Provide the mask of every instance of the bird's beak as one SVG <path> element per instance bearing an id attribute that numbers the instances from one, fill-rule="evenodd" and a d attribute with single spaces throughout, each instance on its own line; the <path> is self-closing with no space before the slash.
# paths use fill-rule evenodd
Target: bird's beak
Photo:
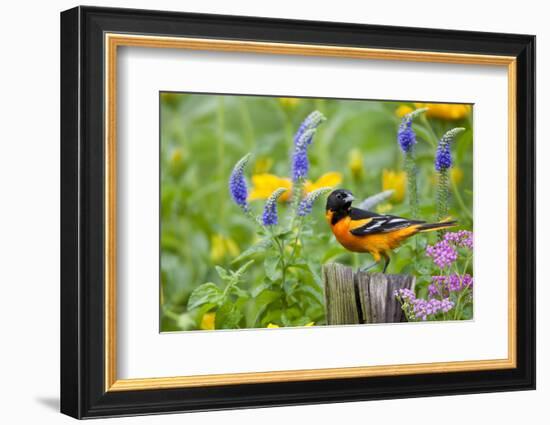
<path id="1" fill-rule="evenodd" d="M 349 194 L 346 194 L 346 197 L 344 198 L 344 202 L 348 203 L 349 201 L 350 203 L 355 199 L 353 195 Z"/>

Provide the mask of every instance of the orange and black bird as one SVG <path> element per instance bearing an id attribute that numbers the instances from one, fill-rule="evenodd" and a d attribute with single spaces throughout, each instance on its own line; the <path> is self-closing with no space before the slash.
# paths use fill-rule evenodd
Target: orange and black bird
<path id="1" fill-rule="evenodd" d="M 391 215 L 381 215 L 351 206 L 354 196 L 349 190 L 339 189 L 334 191 L 328 196 L 326 206 L 326 217 L 334 235 L 340 244 L 349 251 L 371 254 L 376 262 L 361 271 L 367 270 L 379 263 L 382 257 L 385 259 L 384 274 L 390 262 L 390 252 L 401 245 L 408 238 L 418 233 L 432 231 L 447 228 L 456 225 L 456 221 L 444 221 L 436 223 L 428 223 L 418 220 L 413 220 Z"/>

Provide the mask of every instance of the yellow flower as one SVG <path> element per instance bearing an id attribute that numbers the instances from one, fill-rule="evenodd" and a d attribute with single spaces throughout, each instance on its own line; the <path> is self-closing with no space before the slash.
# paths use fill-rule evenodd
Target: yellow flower
<path id="1" fill-rule="evenodd" d="M 407 175 L 405 171 L 396 172 L 396 171 L 384 169 L 382 176 L 382 191 L 390 190 L 394 190 L 394 194 L 393 194 L 391 199 L 396 202 L 402 202 L 405 196 Z"/>
<path id="2" fill-rule="evenodd" d="M 279 101 L 282 106 L 288 108 L 293 108 L 299 103 L 300 99 L 298 98 L 281 97 L 280 99 L 279 97 Z"/>
<path id="3" fill-rule="evenodd" d="M 413 111 L 413 110 L 414 109 L 407 105 L 400 105 L 395 111 L 396 117 L 397 115 L 400 119 L 401 118 L 405 115 Z"/>
<path id="4" fill-rule="evenodd" d="M 200 326 L 200 329 L 205 330 L 214 330 L 215 328 L 215 322 L 216 314 L 215 312 L 211 312 L 203 315 Z"/>
<path id="5" fill-rule="evenodd" d="M 343 178 L 341 173 L 337 172 L 328 172 L 319 177 L 314 183 L 308 180 L 304 181 L 304 188 L 306 193 L 310 193 L 318 189 L 325 187 L 333 187 L 338 185 L 342 182 Z"/>
<path id="6" fill-rule="evenodd" d="M 229 237 L 224 236 L 219 234 L 214 234 L 211 239 L 211 248 L 210 255 L 213 262 L 218 262 L 225 258 L 226 256 L 235 257 L 239 255 L 240 251 L 237 245 L 234 240 Z"/>
<path id="7" fill-rule="evenodd" d="M 280 328 L 280 326 L 276 324 L 270 323 L 269 323 L 266 328 Z M 315 322 L 310 322 L 302 326 L 306 327 L 309 327 L 314 326 Z"/>
<path id="8" fill-rule="evenodd" d="M 352 149 L 349 153 L 348 166 L 354 179 L 361 179 L 364 173 L 363 163 L 363 159 L 361 153 L 359 149 Z"/>
<path id="9" fill-rule="evenodd" d="M 280 177 L 272 174 L 264 173 L 262 174 L 256 174 L 252 176 L 252 182 L 253 186 L 249 195 L 248 200 L 251 201 L 255 200 L 266 199 L 277 189 L 282 187 L 288 190 L 283 193 L 279 199 L 281 201 L 287 201 L 291 199 L 292 193 L 292 182 L 290 178 Z M 324 187 L 334 187 L 342 182 L 342 174 L 337 172 L 329 172 L 324 174 L 314 182 L 307 180 L 304 183 L 304 189 L 307 194 L 317 189 Z"/>
<path id="10" fill-rule="evenodd" d="M 249 195 L 248 200 L 251 201 L 261 199 L 267 199 L 276 189 L 281 188 L 288 189 L 280 196 L 279 200 L 286 201 L 290 199 L 290 194 L 292 186 L 292 182 L 290 178 L 279 177 L 273 174 L 263 173 L 261 174 L 256 174 L 252 176 L 252 182 L 253 186 Z"/>
<path id="11" fill-rule="evenodd" d="M 429 108 L 426 112 L 427 117 L 444 119 L 445 120 L 457 120 L 465 118 L 470 113 L 471 109 L 471 105 L 461 104 L 450 104 L 428 103 L 415 103 L 415 108 L 421 108 L 425 107 Z"/>
<path id="12" fill-rule="evenodd" d="M 273 164 L 273 160 L 271 158 L 267 157 L 260 157 L 255 161 L 253 173 L 255 174 L 259 174 L 268 173 L 271 168 Z"/>
<path id="13" fill-rule="evenodd" d="M 450 175 L 452 182 L 458 185 L 463 179 L 464 177 L 464 173 L 463 171 L 460 167 L 456 166 L 451 168 Z"/>

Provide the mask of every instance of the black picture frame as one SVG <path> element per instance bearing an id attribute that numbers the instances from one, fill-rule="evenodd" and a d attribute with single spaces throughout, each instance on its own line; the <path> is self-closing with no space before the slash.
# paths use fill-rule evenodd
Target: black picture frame
<path id="1" fill-rule="evenodd" d="M 490 33 L 305 21 L 92 7 L 77 7 L 61 13 L 61 412 L 76 418 L 83 418 L 269 406 L 291 405 L 535 389 L 535 37 L 530 35 Z M 131 33 L 289 43 L 512 56 L 517 58 L 517 334 L 517 368 L 511 369 L 308 381 L 112 392 L 105 392 L 104 291 L 104 154 L 104 32 Z"/>

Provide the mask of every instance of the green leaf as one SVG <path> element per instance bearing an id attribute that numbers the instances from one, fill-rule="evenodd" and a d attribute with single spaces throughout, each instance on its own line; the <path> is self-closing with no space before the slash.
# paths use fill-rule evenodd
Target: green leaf
<path id="1" fill-rule="evenodd" d="M 415 274 L 414 271 L 414 264 L 409 262 L 409 260 L 408 259 L 406 265 L 402 268 L 401 269 L 399 273 L 402 274 Z"/>
<path id="2" fill-rule="evenodd" d="M 317 272 L 317 265 L 309 261 L 307 263 L 307 267 L 313 278 L 315 282 L 320 287 L 322 287 L 323 283 L 321 278 L 319 274 Z"/>
<path id="3" fill-rule="evenodd" d="M 302 284 L 296 290 L 296 294 L 302 294 L 309 297 L 313 300 L 320 305 L 324 306 L 325 303 L 324 296 L 322 289 L 314 287 L 310 285 Z"/>
<path id="4" fill-rule="evenodd" d="M 297 285 L 297 282 L 294 281 L 290 279 L 286 279 L 284 283 L 283 281 L 283 289 L 288 297 L 292 295 L 293 292 Z"/>
<path id="5" fill-rule="evenodd" d="M 279 231 L 275 232 L 274 236 L 278 237 L 280 239 L 285 240 L 289 238 L 289 237 L 293 235 L 293 231 L 291 230 L 286 230 L 282 229 Z"/>
<path id="6" fill-rule="evenodd" d="M 260 305 L 267 305 L 279 299 L 280 299 L 283 294 L 280 290 L 275 290 L 267 289 L 259 293 L 255 298 L 257 304 Z"/>
<path id="7" fill-rule="evenodd" d="M 269 238 L 264 238 L 244 251 L 237 257 L 232 261 L 233 264 L 241 261 L 247 259 L 253 255 L 264 252 L 272 246 L 272 240 Z"/>
<path id="8" fill-rule="evenodd" d="M 215 268 L 219 276 L 223 281 L 227 282 L 232 280 L 232 276 L 223 268 L 219 266 L 216 265 Z"/>
<path id="9" fill-rule="evenodd" d="M 295 263 L 288 264 L 288 267 L 296 268 L 304 270 L 308 270 L 308 265 L 304 262 L 293 262 Z"/>
<path id="10" fill-rule="evenodd" d="M 254 287 L 250 290 L 250 293 L 253 298 L 256 298 L 259 294 L 265 290 L 270 288 L 271 286 L 271 284 L 267 282 L 263 282 L 258 285 Z"/>
<path id="11" fill-rule="evenodd" d="M 264 261 L 264 265 L 266 276 L 272 280 L 272 281 L 276 281 L 278 278 L 277 271 L 277 267 L 279 263 L 279 257 L 274 255 L 273 255 L 266 257 Z"/>
<path id="12" fill-rule="evenodd" d="M 293 267 L 309 272 L 317 284 L 320 286 L 323 284 L 321 278 L 317 272 L 317 267 L 314 263 L 307 261 L 309 262 L 298 262 L 291 264 L 289 264 L 289 267 Z"/>
<path id="13" fill-rule="evenodd" d="M 241 279 L 241 278 L 247 270 L 254 262 L 254 260 L 250 260 L 239 268 L 234 274 L 234 275 L 238 280 Z"/>
<path id="14" fill-rule="evenodd" d="M 278 301 L 283 295 L 281 291 L 277 290 L 265 289 L 257 295 L 254 299 L 254 306 L 252 314 L 253 321 L 254 325 L 258 322 L 259 318 L 270 306 Z"/>
<path id="15" fill-rule="evenodd" d="M 325 263 L 338 257 L 346 254 L 346 250 L 338 245 L 333 245 L 326 250 L 321 260 L 321 263 Z"/>
<path id="16" fill-rule="evenodd" d="M 276 310 L 271 310 L 267 311 L 263 318 L 261 320 L 261 326 L 264 327 L 268 325 L 269 323 L 280 324 L 282 321 L 282 311 L 279 309 L 274 309 Z"/>
<path id="17" fill-rule="evenodd" d="M 202 305 L 207 303 L 218 304 L 222 301 L 223 296 L 223 292 L 212 282 L 208 282 L 197 287 L 191 294 L 188 301 L 187 306 L 188 310 L 191 310 L 201 306 Z"/>
<path id="18" fill-rule="evenodd" d="M 216 329 L 233 329 L 238 328 L 238 325 L 243 315 L 237 308 L 233 302 L 227 301 L 216 311 L 215 326 Z"/>
<path id="19" fill-rule="evenodd" d="M 237 286 L 232 286 L 231 289 L 231 293 L 235 295 L 240 299 L 246 299 L 250 298 L 250 294 L 246 291 L 242 289 Z"/>

